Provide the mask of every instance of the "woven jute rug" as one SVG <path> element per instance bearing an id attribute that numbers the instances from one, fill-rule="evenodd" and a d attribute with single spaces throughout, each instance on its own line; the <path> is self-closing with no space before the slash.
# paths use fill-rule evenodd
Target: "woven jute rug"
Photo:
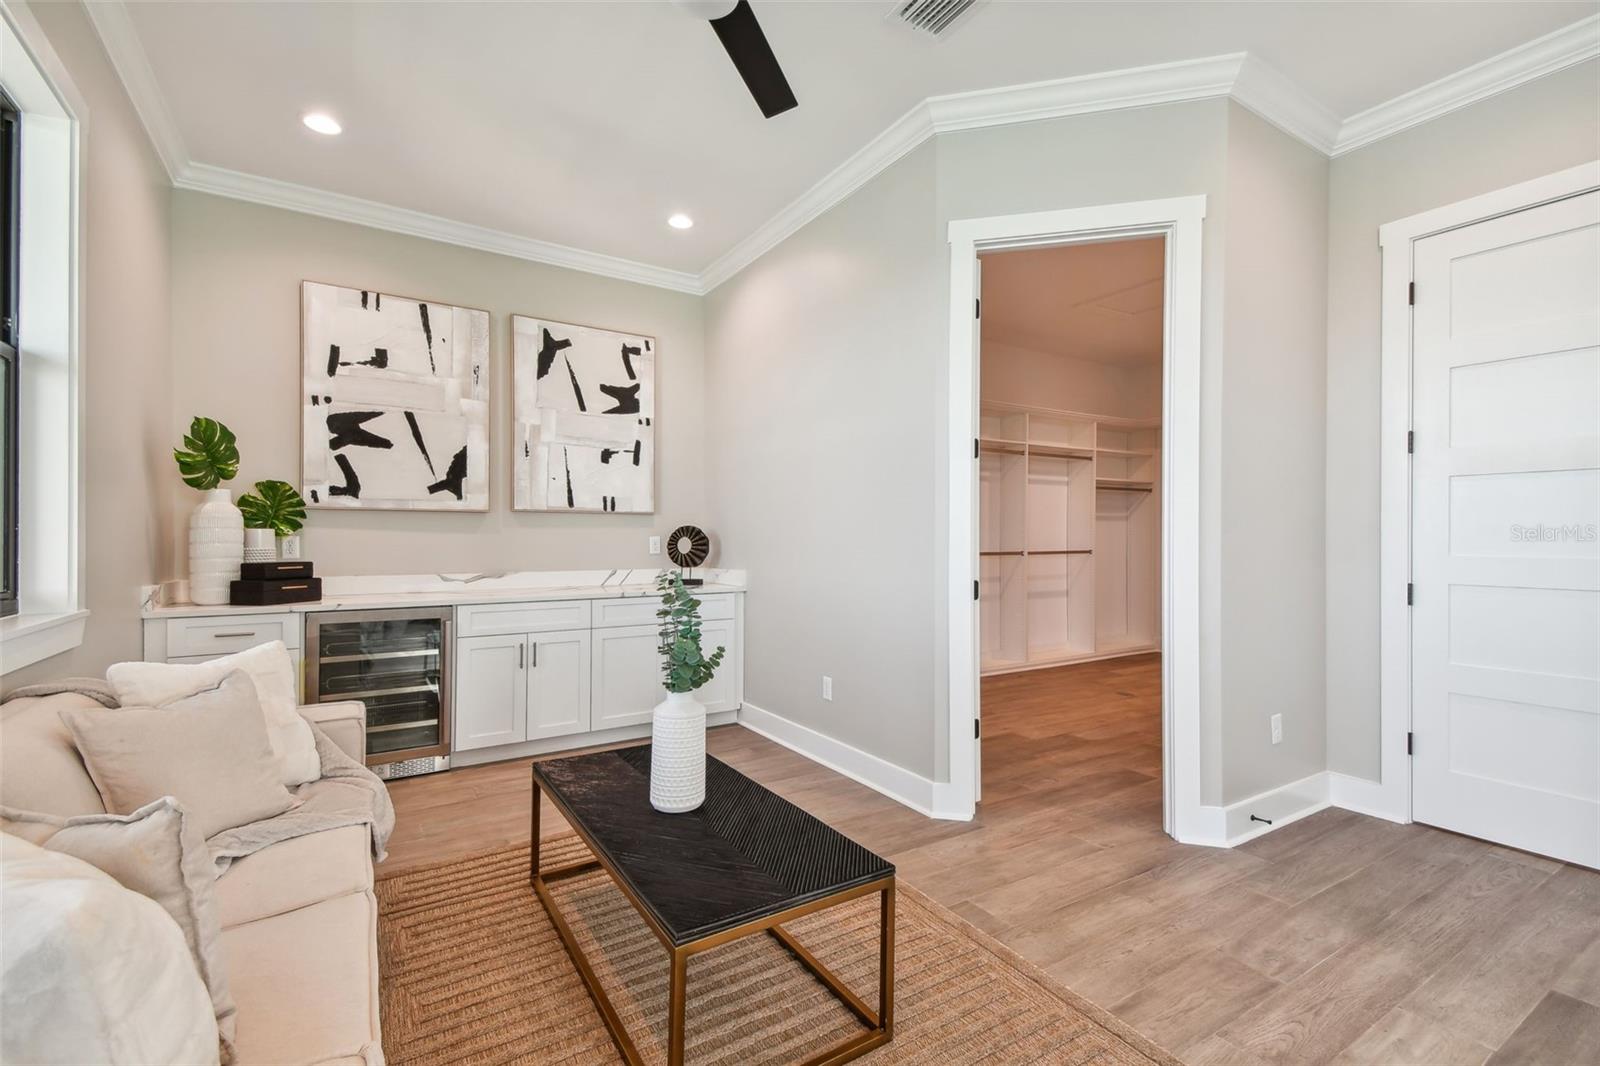
<path id="1" fill-rule="evenodd" d="M 382 1025 L 386 1057 L 392 1065 L 534 1063 L 552 1066 L 610 1066 L 622 1060 L 558 935 L 529 884 L 527 847 L 397 873 L 378 882 Z M 1100 1009 L 1073 994 L 940 905 L 902 884 L 897 895 L 894 1040 L 857 1061 L 869 1064 L 1065 1063 L 1104 1066 L 1177 1066 L 1177 1060 Z M 798 1062 L 862 1029 L 856 1019 L 772 937 L 758 934 L 690 958 L 686 1059 L 691 1066 Z M 603 872 L 556 883 L 557 899 L 641 1052 L 649 1063 L 665 1063 L 667 953 Z M 869 1003 L 877 1003 L 877 896 L 869 896 L 805 917 L 787 928 Z M 587 854 L 576 835 L 545 842 L 541 857 L 545 866 L 571 861 Z"/>

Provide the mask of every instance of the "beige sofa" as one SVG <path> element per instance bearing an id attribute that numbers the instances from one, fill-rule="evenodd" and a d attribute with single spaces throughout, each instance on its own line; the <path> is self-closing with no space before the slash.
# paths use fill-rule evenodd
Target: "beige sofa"
<path id="1" fill-rule="evenodd" d="M 215 884 L 227 974 L 238 1007 L 236 1050 L 239 1064 L 331 1063 L 376 1065 L 382 1063 L 377 946 L 377 907 L 368 827 L 352 825 L 285 840 L 233 862 Z M 69 708 L 103 709 L 93 700 L 73 693 L 37 698 L 17 698 L 0 706 L 0 805 L 64 817 L 104 812 L 104 806 L 58 713 Z M 300 711 L 354 759 L 364 759 L 363 706 L 357 702 L 302 707 Z"/>

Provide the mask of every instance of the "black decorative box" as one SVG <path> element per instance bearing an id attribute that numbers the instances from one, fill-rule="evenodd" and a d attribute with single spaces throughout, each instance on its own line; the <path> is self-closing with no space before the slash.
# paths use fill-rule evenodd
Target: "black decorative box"
<path id="1" fill-rule="evenodd" d="M 230 587 L 230 604 L 242 606 L 272 605 L 319 601 L 321 597 L 321 578 L 307 577 L 298 579 L 278 580 L 234 580 Z"/>
<path id="2" fill-rule="evenodd" d="M 240 573 L 241 579 L 247 581 L 275 581 L 288 579 L 309 578 L 313 576 L 313 564 L 309 561 L 276 561 L 272 562 L 245 562 L 241 564 Z"/>

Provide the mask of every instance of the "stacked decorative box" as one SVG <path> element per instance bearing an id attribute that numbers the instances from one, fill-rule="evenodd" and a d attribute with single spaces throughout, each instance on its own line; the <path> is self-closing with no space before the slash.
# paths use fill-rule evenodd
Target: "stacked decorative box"
<path id="1" fill-rule="evenodd" d="M 230 589 L 230 604 L 237 606 L 259 606 L 321 601 L 321 579 L 313 576 L 313 564 L 309 561 L 275 561 L 271 562 L 245 562 L 240 567 L 240 579 L 232 582 Z"/>

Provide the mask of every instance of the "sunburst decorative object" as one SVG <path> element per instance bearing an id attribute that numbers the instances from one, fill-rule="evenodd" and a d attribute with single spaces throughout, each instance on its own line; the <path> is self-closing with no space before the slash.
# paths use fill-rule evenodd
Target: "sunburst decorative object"
<path id="1" fill-rule="evenodd" d="M 691 570 L 705 562 L 710 553 L 710 541 L 706 533 L 697 527 L 684 524 L 673 531 L 667 540 L 667 553 L 672 562 L 685 571 Z M 684 576 L 683 583 L 687 586 L 698 586 L 703 584 L 703 579 Z"/>

